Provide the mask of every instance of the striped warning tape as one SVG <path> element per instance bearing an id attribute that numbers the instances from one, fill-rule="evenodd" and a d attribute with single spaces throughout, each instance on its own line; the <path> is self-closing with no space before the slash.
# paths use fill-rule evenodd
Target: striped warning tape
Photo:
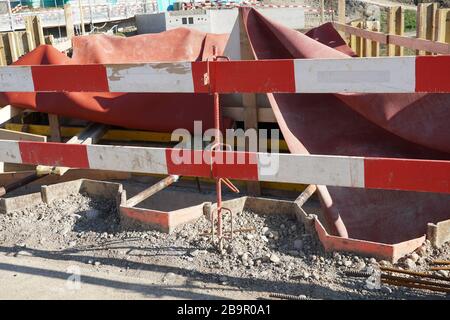
<path id="1" fill-rule="evenodd" d="M 401 190 L 446 193 L 450 193 L 450 161 L 401 159 L 314 155 L 274 154 L 246 152 L 230 152 L 222 151 L 211 154 L 211 151 L 139 147 L 96 145 L 77 145 L 56 143 L 0 140 L 0 162 L 96 169 L 106 170 L 204 177 L 223 177 L 240 180 L 313 184 L 347 187 Z M 211 158 L 215 159 L 211 165 Z"/>
<path id="2" fill-rule="evenodd" d="M 258 60 L 254 61 L 228 61 L 210 62 L 211 90 L 220 93 L 254 92 L 258 93 L 273 92 L 296 93 L 328 93 L 347 92 L 380 93 L 450 92 L 450 55 L 434 56 L 331 59 Z M 52 92 L 56 91 L 77 92 L 171 92 L 208 93 L 210 89 L 204 80 L 207 69 L 207 62 L 176 62 L 164 63 L 65 65 L 14 66 L 0 67 L 0 92 Z"/>

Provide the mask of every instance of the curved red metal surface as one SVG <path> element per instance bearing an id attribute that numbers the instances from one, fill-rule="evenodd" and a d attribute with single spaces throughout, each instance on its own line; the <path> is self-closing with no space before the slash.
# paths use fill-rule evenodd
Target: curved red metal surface
<path id="1" fill-rule="evenodd" d="M 267 94 L 278 123 L 291 152 L 297 153 L 430 159 L 450 159 L 450 128 L 447 124 L 450 118 L 450 95 L 445 94 Z M 423 237 L 428 222 L 435 222 L 450 218 L 450 199 L 448 195 L 424 193 L 376 190 L 319 186 L 319 194 L 325 211 L 321 219 L 329 235 L 387 244 L 395 244 Z M 266 18 L 255 10 L 248 8 L 242 8 L 243 20 L 256 59 L 303 58 L 347 58 L 355 55 L 329 23 L 310 31 L 305 35 Z M 348 250 L 348 246 L 340 249 Z"/>
<path id="2" fill-rule="evenodd" d="M 194 120 L 202 121 L 203 130 L 214 127 L 213 108 L 213 96 L 208 94 L 188 94 L 118 93 L 107 93 L 103 92 L 89 93 L 0 93 L 0 106 L 10 104 L 15 106 L 68 117 L 82 119 L 135 129 L 151 130 L 162 132 L 171 132 L 179 127 L 192 131 Z M 17 60 L 14 65 L 80 64 L 105 63 L 129 63 L 175 61 L 200 61 L 212 56 L 212 47 L 216 46 L 218 54 L 222 54 L 229 37 L 228 34 L 210 34 L 186 28 L 180 28 L 157 34 L 149 34 L 134 36 L 129 38 L 105 35 L 97 35 L 83 36 L 73 38 L 73 55 L 71 59 L 51 46 L 41 46 Z M 231 126 L 231 119 L 224 119 L 222 124 L 226 127 Z M 78 80 L 83 82 L 83 77 Z M 71 77 L 71 73 L 66 76 Z"/>

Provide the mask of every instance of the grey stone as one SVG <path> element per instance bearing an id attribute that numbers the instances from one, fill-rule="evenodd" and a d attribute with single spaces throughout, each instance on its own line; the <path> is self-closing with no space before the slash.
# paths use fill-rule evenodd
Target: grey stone
<path id="1" fill-rule="evenodd" d="M 445 270 L 440 270 L 439 269 L 438 274 L 443 276 L 445 277 L 448 277 L 449 275 L 449 271 Z"/>
<path id="2" fill-rule="evenodd" d="M 412 259 L 408 258 L 404 260 L 403 264 L 407 269 L 411 269 L 415 268 L 416 264 Z"/>
<path id="3" fill-rule="evenodd" d="M 252 234 L 246 234 L 245 238 L 248 240 L 250 240 L 254 239 L 254 235 Z"/>
<path id="4" fill-rule="evenodd" d="M 417 249 L 416 250 L 415 252 L 420 256 L 425 256 L 427 254 L 427 250 L 425 246 L 422 245 L 422 246 Z"/>
<path id="5" fill-rule="evenodd" d="M 303 240 L 298 239 L 294 241 L 293 246 L 296 250 L 302 250 L 303 248 L 303 244 L 304 246 Z"/>
<path id="6" fill-rule="evenodd" d="M 420 257 L 417 253 L 413 252 L 409 257 L 412 261 L 416 263 L 419 259 Z"/>
<path id="7" fill-rule="evenodd" d="M 88 220 L 93 220 L 99 218 L 102 213 L 101 211 L 94 209 L 90 209 L 85 212 L 85 215 Z"/>
<path id="8" fill-rule="evenodd" d="M 390 294 L 392 293 L 392 289 L 386 286 L 382 286 L 381 289 L 382 292 L 386 294 Z"/>
<path id="9" fill-rule="evenodd" d="M 279 263 L 281 260 L 277 255 L 273 254 L 271 255 L 270 256 L 270 261 L 273 263 Z"/>

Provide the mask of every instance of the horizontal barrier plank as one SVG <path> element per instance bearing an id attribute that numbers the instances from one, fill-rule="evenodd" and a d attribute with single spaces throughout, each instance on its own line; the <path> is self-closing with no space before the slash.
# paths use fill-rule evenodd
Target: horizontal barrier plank
<path id="1" fill-rule="evenodd" d="M 310 184 L 320 184 L 333 186 L 446 193 L 450 195 L 450 161 L 405 159 L 371 158 L 348 156 L 308 155 L 252 152 L 236 152 L 220 151 L 211 153 L 211 151 L 140 147 L 93 145 L 73 145 L 61 143 L 54 143 L 0 140 L 0 162 L 18 163 L 38 165 L 61 166 L 84 169 L 98 169 L 114 171 L 171 174 L 212 178 L 229 178 L 239 180 L 248 180 Z"/>
<path id="2" fill-rule="evenodd" d="M 328 93 L 350 92 L 371 93 L 402 93 L 427 92 L 446 93 L 450 92 L 450 56 L 444 56 L 323 59 L 301 59 L 242 61 L 227 61 L 209 62 L 209 77 L 205 77 L 208 69 L 207 62 L 143 63 L 131 64 L 115 64 L 12 66 L 0 67 L 0 92 L 142 92 L 207 93 L 211 92 L 226 93 Z M 417 66 L 425 64 L 431 70 L 438 70 L 438 76 L 441 81 L 434 81 L 436 74 L 421 72 Z M 416 85 L 418 83 L 430 83 L 426 86 Z M 209 78 L 209 83 L 204 81 Z"/>
<path id="3" fill-rule="evenodd" d="M 336 30 L 374 41 L 378 42 L 382 44 L 389 44 L 403 47 L 416 50 L 421 50 L 434 53 L 441 54 L 450 54 L 450 44 L 439 42 L 423 39 L 414 38 L 403 36 L 398 35 L 384 34 L 380 32 L 373 31 L 362 29 L 339 23 L 335 22 L 333 24 Z"/>
<path id="4" fill-rule="evenodd" d="M 385 34 L 380 32 L 373 31 L 367 30 L 336 22 L 332 22 L 336 30 L 351 34 L 360 37 L 374 41 L 384 44 L 388 44 L 388 35 Z"/>

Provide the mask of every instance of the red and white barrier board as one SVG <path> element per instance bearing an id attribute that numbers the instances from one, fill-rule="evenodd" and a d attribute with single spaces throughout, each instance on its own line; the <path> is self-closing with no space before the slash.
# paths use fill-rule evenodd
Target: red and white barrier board
<path id="1" fill-rule="evenodd" d="M 142 63 L 138 64 L 84 65 L 64 65 L 12 66 L 0 67 L 0 92 L 139 92 L 206 93 L 210 92 L 227 93 L 251 92 L 256 93 L 329 93 L 348 92 L 371 93 L 404 93 L 425 92 L 446 93 L 450 92 L 450 55 L 443 56 L 391 57 L 335 59 L 299 59 L 287 60 L 223 61 L 209 63 L 209 74 L 210 84 L 205 83 L 205 75 L 208 71 L 207 62 Z"/>
<path id="2" fill-rule="evenodd" d="M 275 154 L 244 152 L 224 152 L 198 151 L 162 148 L 95 145 L 79 145 L 69 144 L 0 140 L 0 162 L 96 169 L 119 171 L 206 177 L 225 177 L 230 179 L 329 185 L 331 186 L 400 190 L 446 193 L 450 193 L 450 161 L 400 159 L 313 155 Z"/>

